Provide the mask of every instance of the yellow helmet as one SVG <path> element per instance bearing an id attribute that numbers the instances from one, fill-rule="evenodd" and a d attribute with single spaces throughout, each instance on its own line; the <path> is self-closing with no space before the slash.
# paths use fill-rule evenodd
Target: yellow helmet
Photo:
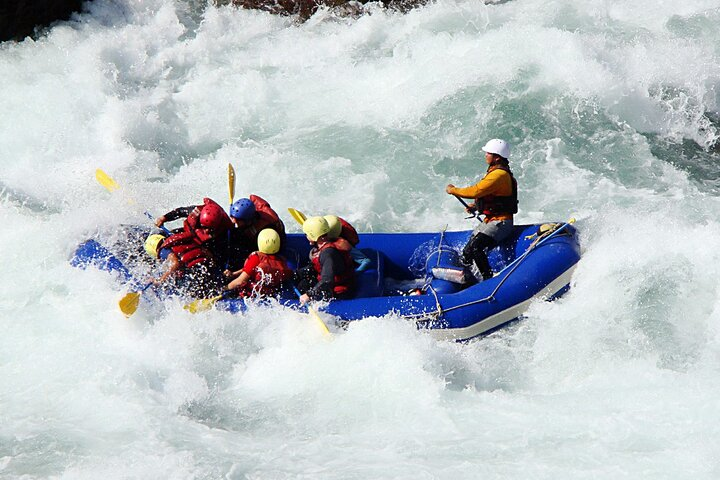
<path id="1" fill-rule="evenodd" d="M 154 258 L 158 258 L 158 249 L 159 245 L 166 237 L 160 234 L 152 234 L 147 237 L 144 246 L 145 250 L 150 256 Z"/>
<path id="2" fill-rule="evenodd" d="M 323 218 L 327 221 L 329 228 L 328 234 L 328 238 L 335 239 L 339 237 L 342 229 L 342 225 L 339 218 L 334 215 L 325 215 Z"/>
<path id="3" fill-rule="evenodd" d="M 331 230 L 326 219 L 322 217 L 318 216 L 307 218 L 303 224 L 303 231 L 308 237 L 311 241 L 315 242 L 320 237 L 327 234 Z"/>
<path id="4" fill-rule="evenodd" d="M 259 251 L 266 254 L 273 254 L 277 253 L 280 249 L 281 245 L 281 240 L 279 235 L 274 229 L 266 228 L 261 231 L 258 235 L 257 242 Z"/>

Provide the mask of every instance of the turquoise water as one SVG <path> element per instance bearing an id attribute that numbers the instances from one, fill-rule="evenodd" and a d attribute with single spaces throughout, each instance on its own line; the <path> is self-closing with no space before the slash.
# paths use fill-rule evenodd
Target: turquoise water
<path id="1" fill-rule="evenodd" d="M 163 0 L 95 2 L 85 14 L 57 25 L 37 40 L 0 46 L 0 187 L 6 220 L 0 239 L 3 252 L 0 309 L 0 478 L 460 479 L 493 478 L 718 478 L 720 320 L 719 283 L 720 37 L 718 1 L 656 2 L 514 0 L 497 4 L 443 0 L 403 15 L 371 6 L 356 20 L 321 11 L 304 24 L 262 13 Z M 175 301 L 142 309 L 129 321 L 116 310 L 122 289 L 104 272 L 73 269 L 67 262 L 77 244 L 98 227 L 145 222 L 144 209 L 156 214 L 209 197 L 227 202 L 226 163 L 236 166 L 238 194 L 258 193 L 270 201 L 293 231 L 298 229 L 285 209 L 292 206 L 307 213 L 339 213 L 364 231 L 433 231 L 471 228 L 456 201 L 444 193 L 445 184 L 473 184 L 484 171 L 480 146 L 495 136 L 512 143 L 511 165 L 521 185 L 519 223 L 578 219 L 584 251 L 569 293 L 558 302 L 533 304 L 525 320 L 468 346 L 437 342 L 397 318 L 366 319 L 326 343 L 302 315 L 280 309 L 255 309 L 242 318 L 214 311 L 192 317 Z M 110 195 L 92 177 L 100 167 L 120 183 L 124 191 Z"/>

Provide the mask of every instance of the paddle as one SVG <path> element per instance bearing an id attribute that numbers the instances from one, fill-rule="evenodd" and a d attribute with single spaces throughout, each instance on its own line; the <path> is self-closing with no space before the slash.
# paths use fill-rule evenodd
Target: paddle
<path id="1" fill-rule="evenodd" d="M 231 163 L 228 163 L 228 185 L 229 199 L 229 203 L 232 207 L 235 191 L 235 172 L 234 168 Z"/>
<path id="2" fill-rule="evenodd" d="M 119 185 L 101 169 L 97 169 L 95 173 L 96 180 L 111 193 L 119 189 Z"/>
<path id="3" fill-rule="evenodd" d="M 106 173 L 100 169 L 96 169 L 95 176 L 97 181 L 105 188 L 111 193 L 112 193 L 120 188 L 119 184 Z M 154 223 L 154 218 L 147 210 L 143 213 Z M 171 233 L 164 225 L 159 227 L 162 231 L 163 230 L 166 234 L 171 235 Z M 135 204 L 134 200 L 128 198 L 128 203 Z"/>
<path id="4" fill-rule="evenodd" d="M 292 217 L 302 226 L 306 220 L 307 219 L 306 215 L 299 211 L 293 208 L 288 208 L 288 210 Z"/>
<path id="5" fill-rule="evenodd" d="M 121 311 L 127 318 L 134 314 L 138 307 L 141 295 L 148 288 L 153 284 L 148 282 L 139 292 L 129 292 L 120 300 L 118 304 Z M 120 189 L 119 184 L 105 172 L 103 170 L 98 168 L 95 173 L 96 180 L 106 189 L 111 193 L 112 193 Z M 146 211 L 144 213 L 150 220 L 154 221 L 153 215 Z M 162 226 L 160 228 L 170 236 L 171 232 L 166 227 Z M 132 199 L 128 199 L 129 204 L 136 204 Z"/>
<path id="6" fill-rule="evenodd" d="M 118 303 L 120 309 L 123 314 L 128 318 L 135 313 L 139 305 L 140 297 L 145 290 L 152 285 L 152 281 L 143 287 L 140 292 L 130 292 L 125 295 Z"/>
<path id="7" fill-rule="evenodd" d="M 470 207 L 461 197 L 454 195 L 453 196 L 465 207 L 466 211 L 470 212 L 469 211 Z M 479 212 L 475 212 L 472 216 L 465 218 L 478 218 L 479 216 Z"/>
<path id="8" fill-rule="evenodd" d="M 330 332 L 327 326 L 323 320 L 322 320 L 317 311 L 308 304 L 306 304 L 309 314 L 313 319 L 325 336 L 330 336 Z M 299 290 L 294 286 L 293 288 L 298 298 L 302 296 Z"/>
<path id="9" fill-rule="evenodd" d="M 185 305 L 183 308 L 193 314 L 194 314 L 211 309 L 217 301 L 229 297 L 232 291 L 226 291 L 219 295 L 211 298 L 203 299 L 198 299 L 190 303 Z"/>
<path id="10" fill-rule="evenodd" d="M 232 212 L 232 207 L 234 199 L 235 191 L 235 172 L 234 168 L 231 163 L 228 163 L 228 188 L 229 200 L 230 212 Z M 225 265 L 225 270 L 228 270 L 230 261 L 230 249 L 231 237 L 232 229 L 228 229 L 227 236 L 227 257 Z"/>

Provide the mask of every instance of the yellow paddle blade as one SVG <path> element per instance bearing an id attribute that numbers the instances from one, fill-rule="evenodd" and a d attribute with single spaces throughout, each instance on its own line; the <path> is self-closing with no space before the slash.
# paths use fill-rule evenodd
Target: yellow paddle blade
<path id="1" fill-rule="evenodd" d="M 185 305 L 183 308 L 193 314 L 194 314 L 211 309 L 213 307 L 214 303 L 221 299 L 223 295 L 220 295 L 215 297 L 207 299 L 199 299 L 194 301 L 189 304 Z"/>
<path id="2" fill-rule="evenodd" d="M 97 169 L 95 173 L 96 180 L 105 188 L 110 192 L 114 192 L 114 191 L 119 189 L 119 185 L 108 175 L 101 169 Z"/>
<path id="3" fill-rule="evenodd" d="M 235 191 L 235 172 L 234 168 L 231 163 L 228 163 L 228 184 L 229 200 L 229 204 L 232 205 L 234 199 Z"/>
<path id="4" fill-rule="evenodd" d="M 292 217 L 302 226 L 307 218 L 303 213 L 293 208 L 288 208 L 288 210 Z"/>
<path id="5" fill-rule="evenodd" d="M 308 305 L 308 311 L 310 315 L 313 319 L 318 327 L 323 333 L 326 336 L 330 336 L 331 334 L 326 324 L 321 318 L 316 310 Z"/>
<path id="6" fill-rule="evenodd" d="M 134 314 L 137 309 L 138 308 L 141 294 L 141 292 L 130 292 L 123 297 L 119 302 L 119 307 L 123 314 L 127 317 L 129 317 Z"/>

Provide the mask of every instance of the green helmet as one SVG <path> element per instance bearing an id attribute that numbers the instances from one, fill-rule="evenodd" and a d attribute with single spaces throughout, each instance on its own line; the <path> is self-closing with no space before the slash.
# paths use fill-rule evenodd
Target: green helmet
<path id="1" fill-rule="evenodd" d="M 342 225 L 338 216 L 332 215 L 326 215 L 323 217 L 327 222 L 329 227 L 328 238 L 335 239 L 339 237 L 342 230 Z"/>
<path id="2" fill-rule="evenodd" d="M 318 216 L 307 218 L 303 224 L 303 231 L 308 237 L 311 241 L 315 242 L 322 236 L 328 234 L 330 228 L 326 219 L 322 217 Z"/>
<path id="3" fill-rule="evenodd" d="M 158 248 L 160 244 L 166 237 L 160 234 L 152 234 L 147 237 L 144 246 L 145 250 L 150 256 L 154 258 L 158 258 Z"/>
<path id="4" fill-rule="evenodd" d="M 259 251 L 266 254 L 276 254 L 280 250 L 281 244 L 281 240 L 279 235 L 274 229 L 266 228 L 261 231 L 258 235 L 257 242 Z"/>

